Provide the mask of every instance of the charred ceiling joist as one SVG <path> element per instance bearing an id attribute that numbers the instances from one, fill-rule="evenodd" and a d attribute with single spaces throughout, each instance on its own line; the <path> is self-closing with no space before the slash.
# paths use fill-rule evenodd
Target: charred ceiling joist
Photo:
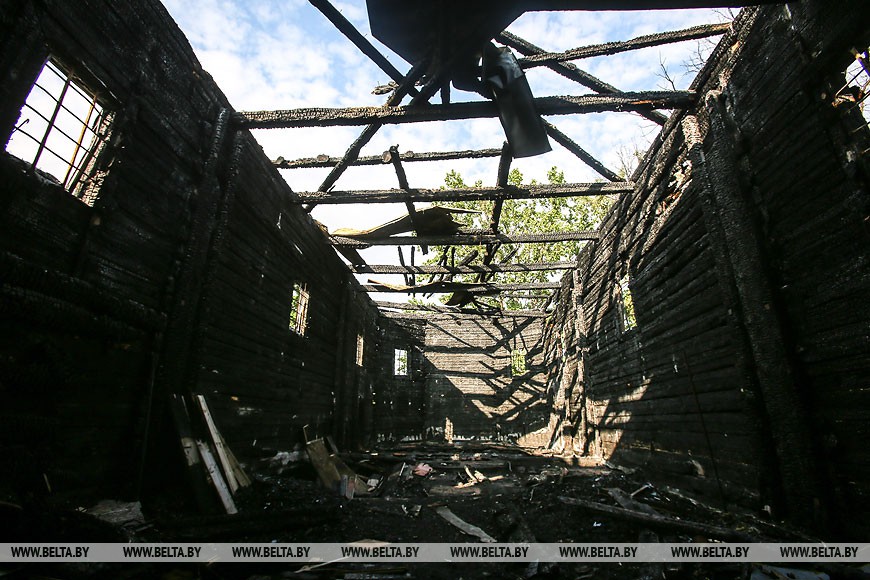
<path id="1" fill-rule="evenodd" d="M 498 117 L 499 111 L 495 104 L 490 102 L 464 102 L 447 104 L 374 107 L 323 108 L 314 107 L 282 110 L 240 112 L 235 114 L 234 121 L 239 127 L 250 129 L 263 129 L 394 124 Z M 646 112 L 658 109 L 682 109 L 694 106 L 697 96 L 694 91 L 647 91 L 605 95 L 558 96 L 534 98 L 536 110 L 542 115 L 562 115 L 584 113 L 617 112 Z"/>
<path id="2" fill-rule="evenodd" d="M 542 185 L 491 187 L 480 187 L 464 189 L 410 189 L 406 191 L 393 189 L 385 190 L 363 190 L 319 192 L 300 192 L 296 203 L 340 204 L 367 203 L 402 203 L 406 200 L 425 202 L 512 199 L 536 199 L 558 197 L 570 197 L 596 195 L 616 195 L 630 193 L 635 186 L 632 182 L 621 181 L 608 183 L 602 182 L 549 185 Z"/>

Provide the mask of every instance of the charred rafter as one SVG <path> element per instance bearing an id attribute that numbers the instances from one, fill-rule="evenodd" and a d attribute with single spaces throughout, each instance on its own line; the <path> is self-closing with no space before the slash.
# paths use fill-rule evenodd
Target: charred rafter
<path id="1" fill-rule="evenodd" d="M 430 312 L 471 315 L 496 316 L 508 316 L 544 318 L 550 315 L 548 313 L 536 310 L 508 310 L 496 309 L 489 311 L 481 311 L 476 309 L 460 308 L 430 304 L 419 304 L 401 303 L 381 301 L 375 301 L 375 305 L 382 309 L 388 309 L 404 311 L 423 312 Z"/>
<path id="2" fill-rule="evenodd" d="M 331 241 L 334 246 L 364 249 L 371 246 L 408 245 L 475 245 L 497 243 L 548 243 L 566 241 L 581 241 L 596 240 L 600 237 L 596 231 L 557 232 L 510 235 L 506 234 L 494 234 L 489 230 L 476 230 L 478 231 L 444 236 L 399 236 L 376 238 L 357 239 L 346 237 L 332 236 Z"/>
<path id="3" fill-rule="evenodd" d="M 368 141 L 380 125 L 481 118 L 493 118 L 498 116 L 498 110 L 494 102 L 484 101 L 433 105 L 336 108 L 306 108 L 283 110 L 239 112 L 234 119 L 238 126 L 251 129 L 296 128 L 311 127 L 368 125 L 365 133 Z M 605 95 L 561 96 L 534 98 L 535 107 L 541 115 L 559 115 L 604 112 L 639 112 L 660 109 L 676 109 L 692 107 L 696 100 L 696 93 L 692 91 L 648 91 Z"/>
<path id="4" fill-rule="evenodd" d="M 549 136 L 576 156 L 582 161 L 601 175 L 613 182 L 622 180 L 616 173 L 606 167 L 600 162 L 569 137 L 563 133 L 556 127 L 545 120 L 542 120 Z"/>
<path id="5" fill-rule="evenodd" d="M 730 29 L 730 23 L 702 25 L 680 30 L 641 36 L 625 41 L 619 41 L 581 47 L 558 53 L 543 53 L 519 59 L 520 66 L 525 69 L 541 66 L 546 66 L 552 63 L 609 55 L 632 50 L 724 34 Z"/>
<path id="6" fill-rule="evenodd" d="M 401 162 L 437 161 L 497 157 L 501 154 L 501 149 L 493 148 L 491 149 L 455 151 L 449 152 L 427 152 L 417 153 L 410 150 L 399 154 Z M 342 158 L 323 155 L 313 158 L 303 158 L 289 161 L 281 158 L 272 162 L 279 169 L 324 168 L 336 166 Z M 392 163 L 391 155 L 388 151 L 379 156 L 369 156 L 359 157 L 350 164 L 356 166 L 371 166 Z"/>
<path id="7" fill-rule="evenodd" d="M 559 262 L 514 264 L 472 265 L 464 266 L 429 265 L 411 266 L 381 265 L 369 265 L 350 268 L 353 273 L 396 274 L 448 274 L 452 275 L 465 274 L 489 274 L 511 272 L 522 272 L 568 270 L 576 267 L 576 262 L 563 261 Z"/>
<path id="8" fill-rule="evenodd" d="M 327 0 L 308 0 L 316 8 L 363 53 L 369 58 L 396 83 L 401 83 L 405 76 L 390 63 L 388 59 L 373 46 L 339 11 Z M 419 92 L 412 86 L 408 88 L 408 94 L 415 95 Z"/>
<path id="9" fill-rule="evenodd" d="M 365 292 L 417 293 L 442 293 L 465 292 L 471 294 L 496 294 L 503 291 L 518 290 L 530 290 L 557 289 L 561 287 L 561 283 L 557 282 L 501 284 L 497 283 L 488 283 L 484 284 L 453 282 L 437 282 L 425 285 L 401 287 L 392 286 L 379 283 L 367 284 L 361 286 Z"/>
<path id="10" fill-rule="evenodd" d="M 298 192 L 296 203 L 340 204 L 371 203 L 403 203 L 407 200 L 422 202 L 484 200 L 511 199 L 537 199 L 557 197 L 570 197 L 596 195 L 608 195 L 629 193 L 633 191 L 634 182 L 620 182 L 576 183 L 572 184 L 487 187 L 447 190 L 434 189 L 384 190 L 362 190 L 319 192 Z"/>
<path id="11" fill-rule="evenodd" d="M 622 94 L 622 91 L 585 71 L 580 69 L 571 62 L 554 62 L 544 65 L 555 72 L 571 80 L 602 94 Z M 497 37 L 498 41 L 525 56 L 533 56 L 546 53 L 545 50 L 505 30 Z M 639 112 L 640 115 L 652 121 L 662 125 L 667 121 L 667 116 L 657 111 L 650 111 L 646 112 Z"/>

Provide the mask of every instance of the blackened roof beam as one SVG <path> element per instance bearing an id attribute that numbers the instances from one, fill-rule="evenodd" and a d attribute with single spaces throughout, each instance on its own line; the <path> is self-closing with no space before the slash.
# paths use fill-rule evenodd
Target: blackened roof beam
<path id="1" fill-rule="evenodd" d="M 402 152 L 399 156 L 402 162 L 436 161 L 498 157 L 502 150 L 497 148 L 489 149 L 453 151 L 449 152 L 423 152 L 419 153 L 411 151 Z M 272 162 L 278 169 L 322 168 L 333 167 L 340 162 L 342 158 L 323 155 L 312 158 L 303 158 L 287 161 L 282 156 Z M 391 152 L 386 152 L 382 155 L 358 157 L 351 165 L 356 166 L 365 166 L 384 165 L 392 162 Z"/>
<path id="2" fill-rule="evenodd" d="M 363 240 L 338 236 L 331 236 L 331 243 L 336 246 L 363 249 L 371 246 L 408 245 L 477 245 L 489 243 L 548 243 L 564 241 L 584 241 L 600 239 L 597 231 L 554 232 L 523 234 L 494 234 L 489 230 L 478 230 L 474 232 L 468 232 L 445 236 L 396 236 L 377 238 L 367 238 Z"/>
<path id="3" fill-rule="evenodd" d="M 401 83 L 404 78 L 403 74 L 397 69 L 327 0 L 308 0 L 315 7 L 362 52 L 367 56 L 396 83 Z M 411 85 L 407 92 L 413 96 L 419 92 Z"/>
<path id="4" fill-rule="evenodd" d="M 550 262 L 515 264 L 498 264 L 458 266 L 426 265 L 411 266 L 381 265 L 368 265 L 356 267 L 351 267 L 352 273 L 397 274 L 449 274 L 453 275 L 464 274 L 546 271 L 565 270 L 576 268 L 576 262 L 570 261 L 561 261 L 559 262 Z"/>
<path id="5" fill-rule="evenodd" d="M 729 23 L 696 26 L 681 30 L 646 35 L 625 41 L 610 42 L 571 49 L 563 52 L 538 54 L 519 59 L 520 66 L 525 69 L 548 65 L 554 63 L 615 54 L 638 49 L 690 40 L 699 39 L 723 34 L 731 28 Z"/>
<path id="6" fill-rule="evenodd" d="M 285 110 L 240 112 L 236 114 L 234 120 L 238 126 L 251 129 L 296 128 L 305 127 L 370 125 L 379 127 L 383 124 L 393 124 L 497 117 L 499 113 L 495 103 L 484 101 L 429 105 L 381 107 L 321 108 L 305 108 Z M 534 98 L 535 107 L 542 116 L 606 112 L 639 112 L 660 109 L 680 109 L 692 107 L 698 97 L 694 91 L 647 91 L 643 92 L 629 92 L 613 95 L 558 96 Z"/>
<path id="7" fill-rule="evenodd" d="M 294 201 L 299 203 L 338 204 L 369 203 L 403 203 L 407 200 L 420 202 L 487 200 L 510 199 L 538 199 L 558 197 L 572 197 L 594 195 L 609 195 L 629 193 L 633 191 L 634 183 L 627 181 L 604 182 L 516 186 L 509 185 L 502 187 L 480 187 L 460 189 L 358 190 L 321 192 L 300 192 Z"/>
<path id="8" fill-rule="evenodd" d="M 544 65 L 555 72 L 571 80 L 589 88 L 599 93 L 608 94 L 621 94 L 622 91 L 585 71 L 580 69 L 571 62 L 554 62 Z M 525 56 L 532 56 L 548 52 L 547 51 L 505 30 L 497 37 L 498 41 Z M 639 114 L 652 121 L 662 125 L 667 121 L 667 116 L 657 111 L 639 112 Z"/>

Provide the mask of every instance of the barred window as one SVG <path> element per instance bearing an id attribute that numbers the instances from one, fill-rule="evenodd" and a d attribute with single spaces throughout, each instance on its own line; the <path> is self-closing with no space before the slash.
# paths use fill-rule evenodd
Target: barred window
<path id="1" fill-rule="evenodd" d="M 291 298 L 291 309 L 288 328 L 303 337 L 306 333 L 308 318 L 309 294 L 307 284 L 303 283 L 294 283 Z"/>
<path id="2" fill-rule="evenodd" d="M 73 71 L 51 57 L 46 63 L 36 80 L 22 108 L 17 122 L 6 148 L 8 152 L 28 162 L 46 178 L 53 180 L 75 196 L 92 206 L 95 197 L 92 192 L 86 194 L 88 182 L 95 172 L 97 158 L 107 139 L 112 116 L 98 94 L 88 89 Z"/>

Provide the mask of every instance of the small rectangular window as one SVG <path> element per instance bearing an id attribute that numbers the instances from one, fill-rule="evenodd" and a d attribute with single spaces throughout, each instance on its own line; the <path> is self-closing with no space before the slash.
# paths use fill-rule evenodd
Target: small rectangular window
<path id="1" fill-rule="evenodd" d="M 527 351 L 524 349 L 516 349 L 511 352 L 511 376 L 514 377 L 525 375 L 527 371 Z"/>
<path id="2" fill-rule="evenodd" d="M 358 334 L 357 339 L 356 364 L 358 366 L 362 367 L 364 360 L 364 338 L 362 334 Z"/>
<path id="3" fill-rule="evenodd" d="M 95 201 L 93 196 L 85 195 L 85 187 L 95 172 L 97 157 L 106 142 L 111 118 L 97 94 L 86 88 L 73 72 L 53 59 L 49 59 L 38 76 L 21 110 L 18 120 L 6 148 L 8 152 L 28 162 L 44 176 L 55 181 L 67 190 L 90 205 Z"/>
<path id="4" fill-rule="evenodd" d="M 623 330 L 627 331 L 636 327 L 637 323 L 632 295 L 630 289 L 630 278 L 626 275 L 617 285 L 617 291 L 620 298 L 619 302 L 620 308 L 622 326 Z"/>
<path id="5" fill-rule="evenodd" d="M 408 351 L 401 349 L 395 349 L 394 358 L 394 376 L 408 376 Z"/>
<path id="6" fill-rule="evenodd" d="M 307 284 L 301 283 L 294 283 L 291 299 L 291 310 L 288 328 L 303 337 L 306 331 L 308 318 L 309 294 Z"/>

